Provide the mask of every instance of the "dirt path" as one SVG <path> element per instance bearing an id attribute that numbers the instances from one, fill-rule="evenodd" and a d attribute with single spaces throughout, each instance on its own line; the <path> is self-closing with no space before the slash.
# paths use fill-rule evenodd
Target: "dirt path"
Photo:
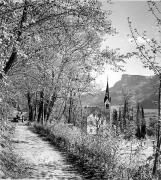
<path id="1" fill-rule="evenodd" d="M 37 134 L 35 134 L 29 130 L 27 126 L 25 126 L 22 124 L 18 124 L 16 125 L 15 134 L 13 138 L 13 139 L 15 146 L 15 152 L 20 156 L 34 168 L 32 178 L 37 179 L 43 179 L 64 180 L 72 180 L 70 179 L 77 180 L 83 180 L 83 178 L 76 172 L 72 170 L 73 168 L 72 166 L 68 164 L 65 160 L 65 158 L 57 149 L 50 145 L 47 141 L 43 141 Z"/>

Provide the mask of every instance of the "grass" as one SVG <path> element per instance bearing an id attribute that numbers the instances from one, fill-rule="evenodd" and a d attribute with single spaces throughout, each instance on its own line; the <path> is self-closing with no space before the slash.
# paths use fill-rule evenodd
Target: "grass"
<path id="1" fill-rule="evenodd" d="M 2 151 L 0 155 L 1 164 L 3 175 L 1 178 L 7 179 L 5 178 L 17 179 L 21 179 L 30 177 L 31 173 L 30 168 L 26 163 L 11 150 L 9 151 Z"/>
<path id="2" fill-rule="evenodd" d="M 1 142 L 0 153 L 0 178 L 3 179 L 9 178 L 14 179 L 21 179 L 29 177 L 31 174 L 31 172 L 28 164 L 24 162 L 24 160 L 18 156 L 18 155 L 13 152 L 13 148 L 11 138 L 14 132 L 14 125 L 6 121 L 2 121 L 1 119 L 0 124 L 1 127 L 0 132 L 0 138 Z"/>
<path id="3" fill-rule="evenodd" d="M 44 127 L 38 124 L 35 124 L 34 127 L 37 133 L 42 134 L 48 137 L 48 139 L 50 142 L 64 151 L 66 151 L 67 156 L 70 157 L 70 160 L 73 161 L 72 163 L 77 164 L 77 169 L 79 165 L 79 168 L 85 173 L 88 178 L 103 179 L 112 179 L 116 175 L 116 171 L 115 170 L 115 175 L 113 171 L 115 168 L 116 163 L 115 165 L 116 160 L 115 151 L 117 147 L 115 147 L 115 143 L 109 140 L 108 139 L 108 143 L 105 143 L 105 141 L 92 136 L 87 135 L 79 130 L 78 128 L 74 127 L 72 129 L 65 124 L 61 123 L 60 124 L 56 124 L 50 127 L 48 126 L 44 126 Z"/>
<path id="4" fill-rule="evenodd" d="M 53 145 L 58 147 L 64 151 L 66 151 L 66 154 L 71 157 L 78 162 L 77 165 L 83 170 L 88 171 L 88 179 L 115 179 L 119 180 L 131 178 L 131 180 L 146 180 L 151 179 L 151 172 L 152 168 L 151 164 L 152 160 L 149 162 L 144 159 L 142 160 L 145 161 L 140 163 L 141 152 L 141 148 L 137 145 L 139 142 L 135 142 L 137 148 L 133 148 L 133 152 L 130 152 L 130 147 L 128 147 L 128 153 L 124 146 L 121 153 L 120 145 L 123 139 L 114 137 L 111 132 L 108 131 L 106 137 L 93 136 L 86 134 L 82 132 L 78 128 L 74 127 L 71 128 L 66 124 L 61 123 L 50 126 L 43 126 L 39 124 L 35 124 L 34 127 L 37 133 L 47 137 L 47 138 Z M 125 162 L 123 164 L 121 160 L 122 156 L 121 154 L 123 151 L 124 157 Z M 130 157 L 132 164 L 129 166 Z"/>

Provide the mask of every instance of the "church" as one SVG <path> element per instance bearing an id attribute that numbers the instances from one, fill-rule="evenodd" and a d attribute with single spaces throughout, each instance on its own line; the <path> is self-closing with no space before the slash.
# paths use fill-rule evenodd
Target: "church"
<path id="1" fill-rule="evenodd" d="M 107 124 L 110 124 L 111 114 L 111 108 L 110 106 L 111 102 L 111 98 L 109 93 L 109 89 L 108 80 L 107 78 L 107 83 L 105 95 L 104 100 L 104 107 L 91 106 L 85 107 L 87 113 L 86 126 L 87 124 L 86 131 L 89 134 L 95 135 L 98 134 L 100 129 Z"/>

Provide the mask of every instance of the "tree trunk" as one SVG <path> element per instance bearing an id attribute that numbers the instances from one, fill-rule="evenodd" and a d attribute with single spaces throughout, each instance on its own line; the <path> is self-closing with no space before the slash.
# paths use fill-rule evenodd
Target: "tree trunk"
<path id="1" fill-rule="evenodd" d="M 124 102 L 123 116 L 123 128 L 124 132 L 126 128 L 126 121 L 127 107 L 127 103 L 126 98 Z"/>
<path id="2" fill-rule="evenodd" d="M 52 110 L 53 107 L 57 97 L 56 98 L 56 93 L 54 92 L 51 99 L 48 104 L 47 107 L 46 117 L 46 121 L 48 121 L 51 114 Z"/>
<path id="3" fill-rule="evenodd" d="M 42 122 L 43 114 L 43 102 L 44 94 L 42 90 L 40 93 L 40 100 L 39 105 L 38 116 L 37 120 L 38 124 L 39 122 L 44 123 Z"/>
<path id="4" fill-rule="evenodd" d="M 23 12 L 21 19 L 18 25 L 19 27 L 18 26 L 17 37 L 17 41 L 19 41 L 20 43 L 21 39 L 22 31 L 23 27 L 23 23 L 26 21 L 27 17 L 27 4 L 28 4 L 27 0 L 25 0 Z M 14 64 L 16 62 L 17 58 L 17 51 L 16 47 L 13 47 L 11 55 L 9 58 L 9 59 L 6 64 L 4 68 L 3 69 L 4 73 L 7 74 L 8 72 Z M 3 77 L 2 74 L 0 74 L 0 79 L 4 78 Z"/>
<path id="5" fill-rule="evenodd" d="M 141 133 L 140 122 L 140 108 L 139 104 L 137 104 L 137 108 L 136 121 L 136 126 L 137 126 L 136 130 L 136 134 L 135 134 L 138 139 L 142 138 L 141 137 Z"/>
<path id="6" fill-rule="evenodd" d="M 29 121 L 32 121 L 33 119 L 33 111 L 31 103 L 31 93 L 29 91 L 27 94 L 28 105 L 29 115 Z"/>
<path id="7" fill-rule="evenodd" d="M 33 110 L 31 105 L 30 104 L 29 111 L 29 121 L 31 121 L 32 123 L 33 119 Z"/>
<path id="8" fill-rule="evenodd" d="M 81 121 L 83 121 L 83 109 L 81 99 L 81 97 L 79 93 L 79 99 L 80 109 Z"/>
<path id="9" fill-rule="evenodd" d="M 37 112 L 38 114 L 37 110 L 37 106 L 38 102 L 37 97 L 37 91 L 36 94 L 35 105 L 34 110 L 35 112 L 34 117 L 34 121 L 38 120 L 37 119 Z"/>
<path id="10" fill-rule="evenodd" d="M 159 82 L 158 97 L 158 122 L 157 137 L 157 145 L 156 150 L 154 163 L 153 170 L 152 174 L 155 175 L 157 170 L 157 165 L 160 149 L 160 100 L 161 96 L 160 98 L 161 88 L 161 73 L 159 76 Z"/>
<path id="11" fill-rule="evenodd" d="M 48 101 L 47 101 L 45 102 L 44 103 L 44 112 L 43 110 L 44 115 L 44 119 L 45 123 L 47 123 L 46 119 L 47 111 Z"/>
<path id="12" fill-rule="evenodd" d="M 141 111 L 141 117 L 142 115 L 141 119 L 142 118 L 141 131 L 141 137 L 144 138 L 145 138 L 146 132 L 146 123 L 144 114 L 144 110 L 142 106 Z"/>
<path id="13" fill-rule="evenodd" d="M 119 113 L 118 118 L 120 130 L 121 133 L 123 133 L 123 126 L 122 117 L 121 108 L 119 108 Z"/>
<path id="14" fill-rule="evenodd" d="M 73 106 L 72 93 L 72 89 L 70 92 L 69 105 L 69 112 L 68 123 L 72 123 L 72 112 Z"/>

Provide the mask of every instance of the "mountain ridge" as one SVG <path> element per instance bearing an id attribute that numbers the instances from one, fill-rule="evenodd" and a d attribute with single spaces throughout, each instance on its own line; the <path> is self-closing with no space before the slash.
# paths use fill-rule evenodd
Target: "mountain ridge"
<path id="1" fill-rule="evenodd" d="M 136 99 L 134 100 L 138 102 L 146 109 L 156 109 L 157 107 L 155 103 L 153 102 L 157 100 L 157 96 L 155 92 L 155 88 L 154 87 L 157 82 L 157 77 L 155 76 L 132 75 L 127 74 L 123 74 L 120 80 L 115 83 L 114 86 L 109 89 L 111 98 L 111 104 L 114 105 L 121 105 L 123 102 L 123 96 L 128 94 L 132 94 L 132 96 Z M 85 95 L 82 99 L 83 105 L 86 106 L 100 106 L 100 107 L 104 106 L 103 100 L 105 95 L 105 90 L 99 92 L 94 95 Z"/>

